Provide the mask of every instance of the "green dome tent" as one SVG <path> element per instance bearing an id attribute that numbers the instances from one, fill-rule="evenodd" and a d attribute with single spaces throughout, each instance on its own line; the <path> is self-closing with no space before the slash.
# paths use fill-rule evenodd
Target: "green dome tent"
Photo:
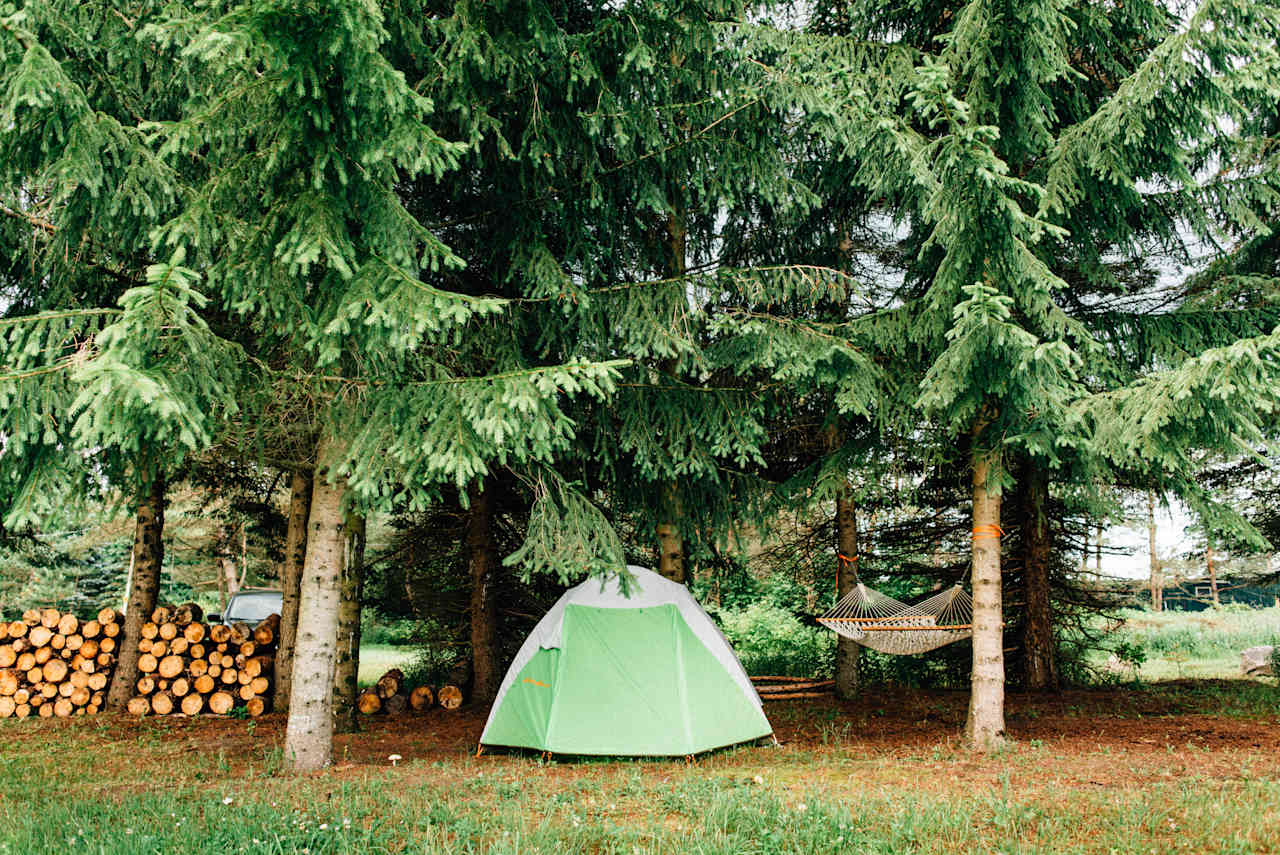
<path id="1" fill-rule="evenodd" d="M 619 577 L 588 580 L 567 591 L 531 632 L 508 670 L 481 737 L 481 745 L 522 747 L 560 754 L 633 756 L 686 756 L 771 735 L 759 696 L 725 638 L 685 587 L 642 567 L 628 566 L 625 596 Z"/>

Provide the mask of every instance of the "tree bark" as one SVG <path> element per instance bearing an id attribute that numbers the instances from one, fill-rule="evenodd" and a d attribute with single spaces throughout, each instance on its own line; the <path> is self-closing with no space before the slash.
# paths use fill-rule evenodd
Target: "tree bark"
<path id="1" fill-rule="evenodd" d="M 225 615 L 230 599 L 239 589 L 239 576 L 236 558 L 232 551 L 232 542 L 233 532 L 230 526 L 225 524 L 218 529 L 216 556 L 221 604 L 221 612 Z"/>
<path id="2" fill-rule="evenodd" d="M 683 540 L 674 524 L 668 523 L 662 523 L 657 526 L 657 534 L 659 542 L 659 573 L 667 579 L 684 584 L 686 577 L 686 566 Z"/>
<path id="3" fill-rule="evenodd" d="M 680 512 L 676 484 L 670 482 L 666 487 L 667 512 L 675 516 L 676 520 L 669 519 L 658 524 L 656 530 L 659 546 L 659 573 L 666 578 L 684 584 L 686 580 L 686 560 L 684 544 L 677 522 Z M 684 276 L 687 271 L 687 227 L 682 211 L 674 211 L 668 217 L 666 223 L 668 256 L 667 273 L 669 278 L 674 279 Z M 676 367 L 673 363 L 669 368 L 674 372 Z"/>
<path id="4" fill-rule="evenodd" d="M 312 474 L 308 471 L 295 471 L 292 475 L 284 561 L 281 572 L 282 604 L 280 639 L 276 662 L 276 680 L 275 707 L 277 711 L 288 712 L 292 683 L 292 667 L 300 601 L 299 590 L 305 557 L 308 519 L 312 494 Z"/>
<path id="5" fill-rule="evenodd" d="M 835 498 L 836 548 L 837 553 L 836 576 L 836 596 L 837 602 L 852 590 L 857 580 L 857 562 L 860 558 L 856 508 L 852 487 L 845 476 Z M 852 640 L 838 635 L 836 643 L 834 670 L 835 695 L 840 699 L 848 700 L 856 696 L 860 687 L 860 646 Z M 833 424 L 826 430 L 827 453 L 834 453 L 840 446 L 839 428 Z"/>
<path id="6" fill-rule="evenodd" d="M 856 511 L 852 490 L 847 482 L 836 497 L 837 550 L 836 595 L 838 600 L 850 592 L 856 583 L 856 562 L 859 558 L 859 546 Z M 834 676 L 836 697 L 847 701 L 856 696 L 860 687 L 860 646 L 853 640 L 838 635 L 836 642 Z"/>
<path id="7" fill-rule="evenodd" d="M 294 772 L 317 771 L 331 762 L 333 729 L 332 693 L 344 559 L 348 550 L 343 505 L 347 487 L 345 478 L 320 474 L 314 486 L 308 521 L 308 533 L 300 591 L 300 605 L 294 649 L 293 682 L 284 748 L 285 762 Z M 324 437 L 317 446 L 317 461 L 327 461 L 343 448 L 335 441 Z"/>
<path id="8" fill-rule="evenodd" d="M 1035 460 L 1028 460 L 1024 471 L 1026 503 L 1022 532 L 1022 541 L 1026 595 L 1026 611 L 1024 629 L 1025 680 L 1027 688 L 1034 691 L 1049 691 L 1058 689 L 1060 685 L 1053 628 L 1054 624 L 1051 599 L 1050 566 L 1052 559 L 1052 542 L 1047 509 L 1049 498 L 1048 473 Z"/>
<path id="9" fill-rule="evenodd" d="M 341 584 L 334 682 L 334 719 L 336 732 L 356 732 L 359 728 L 356 700 L 358 693 L 358 681 L 361 623 L 361 606 L 363 583 L 363 560 L 366 536 L 365 517 L 349 513 L 346 520 L 346 544 Z"/>
<path id="10" fill-rule="evenodd" d="M 149 484 L 140 490 L 137 500 L 134 541 L 131 556 L 130 592 L 121 639 L 118 645 L 118 658 L 107 700 L 108 708 L 123 711 L 134 694 L 134 687 L 139 677 L 138 663 L 142 626 L 148 621 L 157 604 L 163 558 L 163 534 L 166 485 L 163 475 L 154 474 Z"/>
<path id="11" fill-rule="evenodd" d="M 1213 547 L 1211 541 L 1207 541 L 1206 556 L 1207 569 L 1211 591 L 1211 598 L 1213 607 L 1216 608 L 1220 606 L 1217 579 L 1216 567 L 1214 561 Z"/>
<path id="12" fill-rule="evenodd" d="M 998 452 L 981 449 L 977 444 L 979 431 L 975 429 L 972 456 L 973 522 L 972 563 L 973 611 L 971 694 L 965 732 L 966 740 L 972 749 L 981 752 L 998 749 L 1004 742 L 1004 664 L 1001 589 L 1000 518 L 1000 494 L 990 482 L 993 468 L 998 462 Z"/>
<path id="13" fill-rule="evenodd" d="M 494 579 L 497 555 L 494 541 L 491 491 L 482 479 L 470 485 L 468 492 L 470 505 L 467 537 L 471 583 L 470 617 L 472 660 L 472 695 L 478 702 L 487 703 L 494 699 L 502 676 L 498 669 L 496 638 L 497 606 L 494 589 Z"/>
<path id="14" fill-rule="evenodd" d="M 1163 609 L 1163 590 L 1164 586 L 1162 568 L 1157 551 L 1157 533 L 1155 517 L 1155 495 L 1153 491 L 1148 491 L 1148 529 L 1150 572 L 1150 591 L 1153 611 L 1160 613 Z"/>

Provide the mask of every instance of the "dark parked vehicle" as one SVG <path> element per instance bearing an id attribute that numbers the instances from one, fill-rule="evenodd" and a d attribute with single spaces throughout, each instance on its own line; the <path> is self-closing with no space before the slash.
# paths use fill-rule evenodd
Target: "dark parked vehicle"
<path id="1" fill-rule="evenodd" d="M 282 606 L 282 591 L 267 589 L 244 589 L 232 595 L 225 612 L 221 614 L 209 614 L 208 622 L 229 624 L 241 622 L 251 624 L 255 624 L 265 619 L 272 614 L 280 614 Z"/>

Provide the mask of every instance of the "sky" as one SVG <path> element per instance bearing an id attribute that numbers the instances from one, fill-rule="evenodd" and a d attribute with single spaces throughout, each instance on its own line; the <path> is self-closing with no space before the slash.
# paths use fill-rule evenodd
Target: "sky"
<path id="1" fill-rule="evenodd" d="M 1149 574 L 1148 535 L 1145 517 L 1130 526 L 1113 526 L 1104 530 L 1103 539 L 1104 548 L 1126 549 L 1131 554 L 1119 555 L 1103 554 L 1102 573 L 1127 578 L 1147 578 Z M 1169 507 L 1156 507 L 1157 551 L 1163 560 L 1179 556 L 1187 550 L 1184 528 L 1192 522 L 1192 518 L 1184 506 L 1174 500 Z M 1089 565 L 1092 569 L 1094 559 L 1091 555 Z"/>

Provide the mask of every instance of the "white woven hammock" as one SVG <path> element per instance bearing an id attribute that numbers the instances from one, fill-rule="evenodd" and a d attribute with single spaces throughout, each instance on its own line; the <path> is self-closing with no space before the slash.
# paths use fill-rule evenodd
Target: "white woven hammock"
<path id="1" fill-rule="evenodd" d="M 969 594 L 958 584 L 914 605 L 907 604 L 867 587 L 860 581 L 833 608 L 817 619 L 820 624 L 867 647 L 887 654 L 904 655 L 924 653 L 971 636 L 972 630 L 972 600 Z"/>

